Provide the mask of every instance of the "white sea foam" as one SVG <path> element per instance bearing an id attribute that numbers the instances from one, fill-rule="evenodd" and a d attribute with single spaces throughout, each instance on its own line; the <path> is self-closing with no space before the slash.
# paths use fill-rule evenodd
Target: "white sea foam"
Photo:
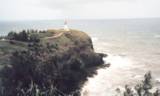
<path id="1" fill-rule="evenodd" d="M 125 73 L 127 72 L 126 71 L 130 68 L 132 68 L 132 64 L 133 64 L 132 60 L 129 59 L 129 58 L 117 55 L 113 55 L 109 54 L 109 56 L 105 58 L 104 57 L 105 64 L 110 63 L 111 63 L 111 66 L 109 68 L 101 69 L 98 70 L 98 74 L 94 77 L 93 78 L 89 78 L 84 87 L 83 88 L 82 92 L 82 96 L 113 96 L 113 94 L 117 91 L 114 89 L 118 88 L 123 89 L 122 87 L 127 81 L 125 80 L 129 80 L 129 77 L 132 78 L 130 74 L 130 72 Z"/>
<path id="2" fill-rule="evenodd" d="M 130 68 L 132 65 L 132 61 L 128 58 L 123 56 L 117 55 L 109 55 L 108 57 L 104 58 L 105 62 L 109 62 L 108 63 L 110 62 L 112 64 L 112 68 Z"/>
<path id="3" fill-rule="evenodd" d="M 97 37 L 92 37 L 92 41 L 94 42 L 99 40 L 98 39 Z"/>

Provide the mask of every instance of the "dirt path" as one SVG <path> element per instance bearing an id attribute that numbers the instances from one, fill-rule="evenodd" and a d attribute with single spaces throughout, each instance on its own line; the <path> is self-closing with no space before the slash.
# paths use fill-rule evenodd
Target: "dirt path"
<path id="1" fill-rule="evenodd" d="M 46 37 L 45 39 L 50 39 L 57 38 L 63 35 L 63 32 L 61 32 L 61 33 L 54 35 L 50 37 Z"/>

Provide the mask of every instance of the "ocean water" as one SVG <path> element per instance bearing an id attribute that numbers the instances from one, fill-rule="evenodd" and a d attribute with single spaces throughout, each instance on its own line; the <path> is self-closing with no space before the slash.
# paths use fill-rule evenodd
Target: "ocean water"
<path id="1" fill-rule="evenodd" d="M 84 86 L 82 92 L 83 96 L 113 96 L 117 87 L 123 90 L 123 88 L 126 84 L 133 85 L 142 80 L 143 76 L 146 72 L 151 71 L 153 76 L 155 86 L 160 86 L 160 18 L 151 19 L 132 19 L 110 20 L 69 20 L 67 25 L 71 28 L 78 29 L 84 31 L 89 34 L 92 38 L 93 43 L 95 51 L 105 53 L 109 55 L 107 58 L 104 58 L 105 62 L 112 65 L 108 68 L 98 70 L 98 74 L 92 78 L 88 78 L 88 80 Z M 43 21 L 24 21 L 0 22 L 0 35 L 6 35 L 9 31 L 14 30 L 12 31 L 17 31 L 25 29 L 42 29 L 63 28 L 63 20 L 45 20 Z"/>

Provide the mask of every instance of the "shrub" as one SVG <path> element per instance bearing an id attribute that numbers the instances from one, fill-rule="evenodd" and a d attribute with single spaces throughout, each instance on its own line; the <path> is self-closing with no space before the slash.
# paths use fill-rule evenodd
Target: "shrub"
<path id="1" fill-rule="evenodd" d="M 18 32 L 12 32 L 14 31 L 9 32 L 7 36 L 7 39 L 12 40 L 16 40 L 26 42 L 39 42 L 40 40 L 40 38 L 38 34 L 37 35 L 37 30 L 33 31 L 35 30 L 29 30 L 31 31 L 27 30 L 28 31 L 23 30 L 23 31 L 16 33 Z"/>
<path id="2" fill-rule="evenodd" d="M 96 69 L 91 70 L 96 64 L 91 65 L 88 60 L 86 62 L 86 58 L 90 58 L 88 59 L 92 61 L 90 63 L 92 63 L 96 60 L 97 65 L 102 64 L 102 62 L 100 58 L 95 58 L 99 55 L 91 53 L 90 52 L 91 55 L 82 54 L 79 57 L 79 55 L 74 49 L 70 48 L 68 51 L 64 52 L 59 51 L 49 44 L 45 45 L 38 43 L 35 42 L 30 44 L 29 45 L 27 50 L 19 51 L 14 52 L 10 58 L 10 64 L 1 70 L 2 86 L 3 90 L 1 92 L 2 96 L 68 96 L 69 94 L 73 94 L 70 96 L 79 96 L 80 94 L 79 90 L 80 90 L 82 86 L 87 79 L 88 76 L 93 76 L 93 74 L 95 74 Z M 85 58 L 81 58 L 83 57 L 87 57 Z M 85 56 L 90 56 L 88 57 Z"/>
<path id="3" fill-rule="evenodd" d="M 152 79 L 151 72 L 149 72 L 144 75 L 144 80 L 143 81 L 132 88 L 127 85 L 125 86 L 125 90 L 123 96 L 160 96 L 160 90 L 158 89 L 154 92 L 149 91 L 153 88 L 152 81 Z"/>

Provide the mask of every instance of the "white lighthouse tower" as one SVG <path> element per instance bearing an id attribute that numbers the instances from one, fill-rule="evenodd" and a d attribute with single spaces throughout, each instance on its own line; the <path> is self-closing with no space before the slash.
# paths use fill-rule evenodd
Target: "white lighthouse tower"
<path id="1" fill-rule="evenodd" d="M 70 30 L 67 25 L 68 23 L 66 19 L 64 22 L 64 28 L 63 28 L 65 31 L 69 31 Z"/>

